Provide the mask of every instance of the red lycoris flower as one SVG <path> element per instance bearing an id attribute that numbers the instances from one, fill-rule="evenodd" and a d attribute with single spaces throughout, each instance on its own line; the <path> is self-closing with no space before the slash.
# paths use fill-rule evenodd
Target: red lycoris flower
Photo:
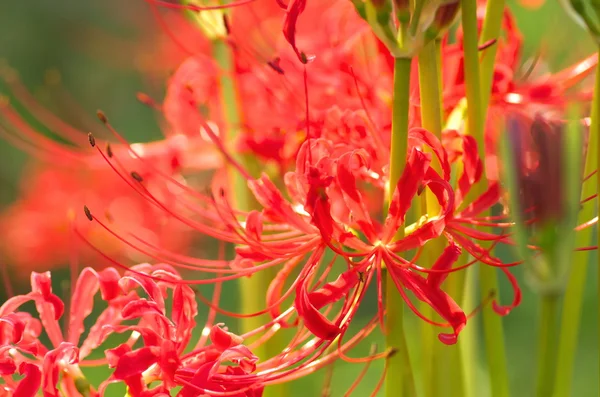
<path id="1" fill-rule="evenodd" d="M 32 275 L 32 293 L 11 298 L 0 307 L 0 373 L 8 388 L 17 396 L 35 396 L 41 390 L 45 396 L 102 394 L 112 382 L 125 382 L 132 396 L 156 395 L 183 386 L 180 395 L 217 394 L 224 392 L 241 396 L 260 396 L 262 388 L 255 375 L 254 382 L 244 379 L 241 386 L 233 380 L 249 375 L 255 370 L 257 359 L 242 343 L 242 338 L 226 331 L 221 324 L 213 325 L 214 314 L 210 317 L 206 325 L 212 345 L 206 345 L 207 339 L 204 335 L 189 350 L 197 312 L 195 293 L 169 266 L 137 265 L 122 276 L 113 268 L 108 268 L 99 273 L 89 268 L 83 270 L 76 282 L 71 300 L 67 329 L 61 329 L 58 321 L 62 315 L 64 303 L 52 292 L 49 273 Z M 107 365 L 115 369 L 112 376 L 96 390 L 85 378 L 79 366 Z M 95 324 L 86 332 L 83 321 L 93 312 L 94 299 L 100 290 L 101 299 L 109 305 L 97 316 Z M 107 337 L 114 333 L 125 333 L 129 336 L 126 342 L 114 348 L 107 348 Z M 26 313 L 18 311 L 20 306 L 29 301 L 34 301 L 39 315 L 39 321 Z M 40 323 L 52 344 L 52 349 L 48 349 L 39 340 L 42 330 Z M 90 353 L 100 347 L 104 352 L 104 359 L 89 359 Z M 11 377 L 17 372 L 25 376 L 17 381 Z M 170 295 L 171 304 L 169 309 L 164 300 Z M 136 343 L 141 338 L 142 346 Z"/>

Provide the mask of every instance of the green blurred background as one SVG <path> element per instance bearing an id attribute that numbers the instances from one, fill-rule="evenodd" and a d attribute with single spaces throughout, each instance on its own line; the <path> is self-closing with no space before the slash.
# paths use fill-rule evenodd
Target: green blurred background
<path id="1" fill-rule="evenodd" d="M 153 113 L 136 100 L 136 92 L 145 91 L 160 99 L 164 92 L 164 81 L 170 71 L 162 66 L 161 59 L 154 59 L 156 37 L 160 33 L 144 0 L 119 1 L 43 0 L 0 1 L 0 60 L 4 60 L 15 69 L 40 102 L 68 122 L 81 129 L 94 131 L 101 128 L 94 119 L 95 109 L 102 109 L 126 137 L 133 141 L 145 141 L 160 137 L 160 130 Z M 541 52 L 554 71 L 592 52 L 592 46 L 585 33 L 572 23 L 554 0 L 547 0 L 546 5 L 535 11 L 526 10 L 511 2 L 519 27 L 525 37 L 524 60 Z M 532 396 L 535 361 L 536 298 L 522 282 L 524 292 L 523 303 L 504 320 L 513 397 Z M 573 391 L 573 397 L 598 396 L 598 327 L 595 279 L 597 270 L 591 268 L 586 291 Z M 16 198 L 22 168 L 26 161 L 26 155 L 0 140 L 0 205 L 6 205 Z M 360 370 L 360 366 L 340 362 L 334 366 L 331 396 L 341 396 Z M 292 390 L 295 396 L 320 396 L 325 375 L 322 371 L 317 375 L 299 382 Z M 382 366 L 378 364 L 372 366 L 355 395 L 369 395 L 378 379 Z M 233 306 L 238 294 L 233 290 L 226 294 L 227 306 Z M 68 272 L 61 272 L 52 280 L 60 285 L 60 277 L 67 278 Z M 411 329 L 418 333 L 418 322 L 410 321 Z M 141 63 L 153 71 L 139 72 Z M 24 291 L 28 286 L 16 285 L 17 291 Z M 506 297 L 510 290 L 506 284 L 502 286 Z M 368 342 L 360 350 L 364 353 L 368 351 Z M 481 397 L 488 396 L 488 391 L 482 388 Z M 478 374 L 484 381 L 485 373 L 483 369 Z M 101 374 L 91 374 L 96 380 Z M 371 316 L 365 312 L 364 319 Z"/>

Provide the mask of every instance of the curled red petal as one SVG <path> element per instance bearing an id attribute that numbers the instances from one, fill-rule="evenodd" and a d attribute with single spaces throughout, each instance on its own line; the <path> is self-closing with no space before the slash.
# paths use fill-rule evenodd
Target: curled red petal
<path id="1" fill-rule="evenodd" d="M 253 372 L 256 368 L 256 364 L 258 359 L 245 345 L 236 345 L 222 352 L 217 361 L 216 361 L 211 369 L 209 376 L 212 376 L 217 373 L 221 364 L 225 362 L 232 362 L 238 365 L 246 374 Z"/>
<path id="2" fill-rule="evenodd" d="M 19 373 L 26 376 L 19 382 L 15 390 L 14 389 L 13 397 L 32 397 L 36 396 L 41 384 L 42 377 L 42 373 L 40 369 L 37 365 L 25 362 L 22 362 L 19 367 Z"/>
<path id="3" fill-rule="evenodd" d="M 114 378 L 123 380 L 141 374 L 158 361 L 160 354 L 160 348 L 155 346 L 145 347 L 123 354 L 118 360 L 113 376 Z"/>
<path id="4" fill-rule="evenodd" d="M 16 371 L 17 369 L 16 364 L 12 358 L 10 357 L 2 357 L 4 358 L 0 358 L 0 376 L 9 376 L 13 375 Z"/>
<path id="5" fill-rule="evenodd" d="M 121 277 L 117 270 L 113 268 L 107 268 L 98 273 L 98 275 L 102 300 L 109 301 L 115 298 L 121 294 L 121 289 L 119 285 L 119 281 Z"/>
<path id="6" fill-rule="evenodd" d="M 105 355 L 107 359 L 110 368 L 116 367 L 120 358 L 126 354 L 132 351 L 131 347 L 126 343 L 124 343 L 114 348 L 105 350 Z"/>
<path id="7" fill-rule="evenodd" d="M 228 332 L 226 328 L 224 329 L 221 327 L 225 324 L 220 323 L 215 325 L 211 329 L 210 334 L 210 338 L 212 343 L 218 350 L 222 352 L 232 347 L 240 344 L 243 342 L 243 338 L 230 332 Z"/>
<path id="8" fill-rule="evenodd" d="M 417 193 L 423 182 L 423 179 L 430 163 L 430 159 L 428 155 L 413 147 L 410 153 L 404 170 L 394 190 L 387 217 L 385 221 L 385 231 L 384 241 L 391 239 L 400 225 L 404 224 L 404 219 L 407 212 L 411 205 L 413 198 Z"/>
<path id="9" fill-rule="evenodd" d="M 43 365 L 43 371 L 42 380 L 44 397 L 59 397 L 59 392 L 57 388 L 57 385 L 59 381 L 60 371 L 63 369 L 65 365 L 70 365 L 78 362 L 79 351 L 76 346 L 71 343 L 63 342 L 55 349 L 50 351 L 44 356 Z"/>
<path id="10" fill-rule="evenodd" d="M 290 44 L 301 62 L 306 64 L 314 59 L 314 56 L 308 56 L 299 50 L 296 45 L 296 27 L 299 16 L 304 10 L 306 6 L 306 0 L 291 0 L 288 5 L 284 22 L 283 32 L 286 39 Z"/>
<path id="11" fill-rule="evenodd" d="M 246 228 L 245 226 L 246 231 L 250 237 L 257 241 L 261 240 L 263 222 L 262 217 L 262 213 L 253 209 L 248 215 L 246 219 Z"/>
<path id="12" fill-rule="evenodd" d="M 451 242 L 449 246 L 445 248 L 443 252 L 437 260 L 432 268 L 433 270 L 444 271 L 449 271 L 452 267 L 452 266 L 458 259 L 461 253 L 461 248 L 457 245 L 455 243 Z M 440 273 L 430 273 L 427 278 L 427 284 L 434 288 L 439 288 L 448 275 L 448 272 Z"/>
<path id="13" fill-rule="evenodd" d="M 7 315 L 0 318 L 0 336 L 2 336 L 2 329 L 4 326 L 3 324 L 10 326 L 12 330 L 12 336 L 8 343 L 15 344 L 21 341 L 25 329 L 25 325 L 21 317 L 14 313 L 12 313 Z"/>
<path id="14" fill-rule="evenodd" d="M 358 283 L 359 279 L 358 272 L 354 270 L 350 270 L 343 273 L 334 281 L 326 284 L 319 289 L 308 294 L 308 298 L 313 307 L 320 309 L 327 305 L 337 301 L 347 294 L 351 288 L 353 288 Z"/>
<path id="15" fill-rule="evenodd" d="M 419 275 L 407 269 L 391 266 L 389 269 L 395 284 L 397 288 L 401 289 L 402 285 L 413 292 L 416 297 L 430 306 L 445 320 L 450 324 L 454 331 L 452 334 L 440 333 L 438 337 L 440 341 L 446 344 L 455 344 L 459 334 L 466 325 L 467 318 L 464 312 L 456 302 L 445 292 L 439 288 L 429 285 L 426 279 Z"/>
<path id="16" fill-rule="evenodd" d="M 522 294 L 516 278 L 509 270 L 505 268 L 500 268 L 502 270 L 509 280 L 513 289 L 514 293 L 513 300 L 511 304 L 507 306 L 502 306 L 498 304 L 495 300 L 492 302 L 492 306 L 495 312 L 502 316 L 508 315 L 513 308 L 517 307 L 520 303 L 522 298 Z"/>
<path id="17" fill-rule="evenodd" d="M 317 337 L 327 340 L 331 340 L 340 334 L 341 330 L 339 326 L 335 324 L 325 317 L 311 302 L 308 294 L 306 290 L 306 282 L 302 282 L 297 285 L 296 291 L 295 306 L 299 317 L 303 320 L 306 327 Z"/>
<path id="18" fill-rule="evenodd" d="M 138 299 L 128 303 L 122 310 L 122 314 L 123 318 L 127 319 L 131 319 L 140 317 L 146 314 L 156 314 L 161 315 L 163 314 L 155 302 L 144 299 Z"/>

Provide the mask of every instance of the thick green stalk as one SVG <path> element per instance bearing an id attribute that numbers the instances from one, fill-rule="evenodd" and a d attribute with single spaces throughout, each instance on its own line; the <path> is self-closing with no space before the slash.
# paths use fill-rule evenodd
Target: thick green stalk
<path id="1" fill-rule="evenodd" d="M 437 328 L 423 321 L 421 334 L 422 344 L 423 377 L 425 388 L 425 395 L 431 397 L 449 393 L 451 395 L 463 395 L 461 369 L 459 365 L 453 365 L 449 361 L 453 351 L 457 351 L 458 347 L 441 345 L 437 337 Z M 437 46 L 434 40 L 423 47 L 419 54 L 418 64 L 421 107 L 421 122 L 423 127 L 441 139 L 442 121 L 440 74 Z M 445 238 L 438 238 L 427 243 L 425 254 L 426 267 L 431 267 L 445 248 Z M 431 191 L 425 190 L 426 206 L 423 210 L 424 214 L 435 216 L 439 213 L 440 207 L 435 196 Z M 434 314 L 429 305 L 421 303 L 422 312 L 430 317 Z M 441 174 L 441 166 L 435 158 L 432 167 Z M 456 281 L 452 276 L 450 281 Z"/>
<path id="2" fill-rule="evenodd" d="M 555 294 L 548 294 L 541 297 L 540 306 L 540 315 L 538 337 L 538 367 L 536 393 L 536 397 L 551 397 L 554 384 L 554 376 L 558 335 L 557 318 L 559 302 L 559 295 Z"/>
<path id="3" fill-rule="evenodd" d="M 226 126 L 226 133 L 225 138 L 234 158 L 253 174 L 253 168 L 256 168 L 256 162 L 246 156 L 239 155 L 235 149 L 234 145 L 238 136 L 241 118 L 235 82 L 232 76 L 234 65 L 231 50 L 224 40 L 215 39 L 212 46 L 213 56 L 219 66 L 222 73 L 219 82 L 223 108 L 223 115 Z M 266 302 L 264 293 L 275 276 L 271 270 L 254 273 L 251 277 L 245 277 L 239 280 L 240 306 L 242 313 L 252 313 L 264 310 Z M 237 209 L 248 211 L 256 207 L 256 202 L 249 190 L 245 179 L 232 169 L 231 177 L 233 188 L 233 193 L 231 197 Z M 280 331 L 264 343 L 252 350 L 262 361 L 277 355 L 287 346 Z M 271 319 L 267 315 L 245 318 L 241 324 L 242 331 L 246 332 L 260 327 Z M 286 383 L 269 386 L 265 389 L 263 397 L 286 397 L 289 393 L 289 389 Z"/>
<path id="4" fill-rule="evenodd" d="M 590 256 L 588 252 L 574 253 L 580 259 L 573 261 L 569 280 L 563 301 L 560 334 L 558 345 L 557 366 L 555 380 L 555 397 L 567 397 L 571 395 L 571 386 L 581 318 L 581 310 Z M 585 175 L 589 175 L 598 168 L 600 146 L 600 64 L 597 65 L 594 95 L 592 106 L 591 123 L 585 165 Z M 591 220 L 597 213 L 598 199 L 596 199 L 595 206 L 593 202 L 584 204 L 579 214 L 578 223 L 580 224 Z M 577 247 L 590 246 L 594 230 L 590 227 L 577 232 Z M 597 193 L 600 180 L 593 178 L 583 183 L 582 198 L 587 198 Z M 600 172 L 596 175 L 600 179 Z"/>
<path id="5" fill-rule="evenodd" d="M 464 65 L 467 101 L 468 105 L 468 130 L 476 139 L 479 144 L 479 151 L 481 158 L 485 160 L 484 135 L 484 123 L 486 110 L 482 105 L 482 85 L 480 79 L 477 22 L 477 0 L 461 0 L 462 14 L 462 23 L 464 35 Z M 504 335 L 501 318 L 489 306 L 482 310 L 483 317 L 484 337 L 487 359 L 491 381 L 491 391 L 493 397 L 502 397 L 509 396 L 509 385 L 504 344 Z M 490 266 L 481 266 L 479 276 L 481 298 L 486 299 L 491 291 L 498 292 L 498 286 L 496 269 Z M 486 182 L 485 176 L 474 190 L 480 193 L 484 191 Z"/>
<path id="6" fill-rule="evenodd" d="M 404 329 L 403 313 L 404 301 L 395 286 L 388 271 L 386 273 L 385 290 L 386 311 L 387 315 L 386 322 L 386 347 L 396 353 L 388 357 L 388 368 L 385 383 L 387 397 L 415 397 L 415 388 L 412 370 L 408 353 Z M 410 102 L 410 89 L 411 59 L 396 58 L 394 68 L 392 129 L 390 163 L 390 171 L 388 201 L 390 201 L 398 181 L 405 167 L 408 142 L 408 118 Z M 401 238 L 405 234 L 402 226 L 398 231 L 397 236 Z"/>
<path id="7" fill-rule="evenodd" d="M 482 87 L 481 100 L 482 108 L 484 112 L 483 118 L 485 121 L 485 117 L 489 103 L 491 94 L 491 89 L 494 73 L 495 62 L 498 44 L 496 43 L 480 52 L 481 89 Z M 501 29 L 505 4 L 505 0 L 488 0 L 486 8 L 486 15 L 480 37 L 479 44 L 482 45 L 492 40 L 498 39 Z"/>

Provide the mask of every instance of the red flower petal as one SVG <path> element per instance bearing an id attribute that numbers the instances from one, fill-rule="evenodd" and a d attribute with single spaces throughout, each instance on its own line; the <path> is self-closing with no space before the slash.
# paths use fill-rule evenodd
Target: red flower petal
<path id="1" fill-rule="evenodd" d="M 297 49 L 296 42 L 296 27 L 297 21 L 300 15 L 304 10 L 306 6 L 306 0 L 291 0 L 288 5 L 284 22 L 283 32 L 285 37 L 290 44 L 301 62 L 305 64 L 314 60 L 314 56 L 308 56 Z"/>
<path id="2" fill-rule="evenodd" d="M 461 250 L 459 246 L 451 242 L 450 245 L 444 249 L 443 253 L 440 256 L 436 261 L 432 269 L 438 271 L 445 271 L 442 273 L 429 273 L 427 277 L 427 284 L 433 288 L 439 288 L 448 275 L 447 271 L 451 269 L 453 264 L 457 261 L 461 253 Z"/>
<path id="3" fill-rule="evenodd" d="M 210 335 L 210 339 L 213 345 L 221 352 L 222 352 L 234 346 L 236 346 L 242 343 L 244 339 L 239 336 L 229 332 L 225 329 L 221 328 L 224 324 L 220 323 L 215 325 L 211 328 Z"/>
<path id="4" fill-rule="evenodd" d="M 145 371 L 151 366 L 157 362 L 160 355 L 160 348 L 153 346 L 151 347 L 145 347 L 123 354 L 118 360 L 113 376 L 114 378 L 124 380 L 133 376 L 142 374 Z"/>
<path id="5" fill-rule="evenodd" d="M 394 190 L 387 217 L 384 226 L 385 230 L 383 240 L 388 241 L 393 237 L 399 226 L 404 224 L 404 219 L 407 212 L 411 205 L 413 197 L 417 194 L 418 190 L 421 186 L 430 162 L 429 156 L 413 147 L 408 158 L 406 166 Z"/>
<path id="6" fill-rule="evenodd" d="M 63 342 L 55 349 L 46 354 L 43 361 L 43 377 L 42 381 L 43 385 L 43 392 L 45 397 L 59 397 L 60 395 L 57 386 L 59 380 L 60 372 L 65 366 L 77 363 L 79 352 L 76 346 L 67 342 Z"/>
<path id="7" fill-rule="evenodd" d="M 22 362 L 19 367 L 19 373 L 26 376 L 22 379 L 19 383 L 14 392 L 13 397 L 32 397 L 36 396 L 41 384 L 42 374 L 38 366 L 30 363 Z"/>
<path id="8" fill-rule="evenodd" d="M 80 337 L 84 330 L 84 320 L 92 311 L 94 303 L 94 297 L 99 288 L 98 274 L 93 269 L 88 267 L 82 270 L 76 283 L 71 300 L 71 310 L 69 322 L 68 342 L 78 344 Z"/>

